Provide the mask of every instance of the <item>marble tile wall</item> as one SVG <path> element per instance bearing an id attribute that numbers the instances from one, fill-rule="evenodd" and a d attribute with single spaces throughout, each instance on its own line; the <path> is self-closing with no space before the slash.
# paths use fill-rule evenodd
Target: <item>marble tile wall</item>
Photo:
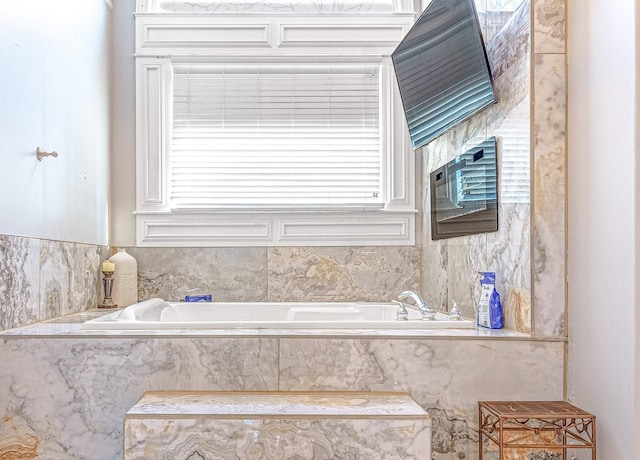
<path id="1" fill-rule="evenodd" d="M 420 247 L 276 247 L 265 248 L 127 248 L 128 252 L 137 259 L 139 274 L 139 299 L 158 297 L 168 300 L 180 300 L 190 289 L 199 289 L 199 293 L 211 293 L 217 301 L 346 301 L 350 300 L 371 301 L 383 301 L 393 298 L 404 289 L 419 290 L 420 268 Z"/>
<path id="2" fill-rule="evenodd" d="M 255 390 L 275 389 L 277 385 L 277 339 L 153 339 L 116 338 L 0 340 L 0 354 L 3 363 L 0 372 L 0 412 L 4 419 L 0 426 L 0 458 L 26 458 L 94 460 L 110 460 L 122 458 L 122 427 L 126 411 L 135 404 L 144 391 L 153 389 L 226 390 L 238 389 Z M 23 456 L 10 457 L 12 452 L 26 452 Z"/>
<path id="3" fill-rule="evenodd" d="M 139 300 L 157 297 L 178 301 L 190 292 L 211 293 L 216 300 L 235 301 L 349 301 L 386 301 L 405 289 L 420 290 L 420 247 L 288 247 L 283 248 L 129 248 L 129 252 L 137 259 L 139 272 Z M 79 244 L 0 235 L 0 331 L 96 307 L 101 299 L 100 262 L 109 256 L 108 248 Z"/>
<path id="4" fill-rule="evenodd" d="M 102 291 L 99 279 L 100 262 L 106 255 L 106 248 L 90 245 L 0 235 L 0 331 L 96 307 L 100 300 L 99 295 Z"/>
<path id="5" fill-rule="evenodd" d="M 504 309 L 505 327 L 541 337 L 565 337 L 565 168 L 566 158 L 565 0 L 476 0 L 492 70 L 497 103 L 429 144 L 423 151 L 423 260 L 422 293 L 434 305 L 445 305 L 455 299 L 466 315 L 474 315 L 478 292 L 477 271 L 495 271 Z M 430 238 L 429 193 L 428 182 L 429 172 L 494 134 L 499 140 L 499 182 L 500 186 L 499 231 L 493 233 L 435 241 Z"/>
<path id="6" fill-rule="evenodd" d="M 533 198 L 532 219 L 533 241 L 532 247 L 534 295 L 533 300 L 534 306 L 532 325 L 534 334 L 538 336 L 563 336 L 567 335 L 566 324 L 566 165 L 567 158 L 566 139 L 566 33 L 565 0 L 533 0 L 534 42 L 532 69 L 534 81 L 533 93 L 534 97 L 532 149 Z"/>
<path id="7" fill-rule="evenodd" d="M 477 401 L 510 399 L 551 400 L 562 399 L 564 342 L 558 341 L 474 339 L 460 340 L 435 339 L 271 338 L 157 337 L 5 337 L 0 339 L 0 389 L 0 412 L 4 417 L 0 429 L 0 457 L 7 452 L 21 452 L 23 458 L 109 460 L 122 457 L 124 415 L 147 390 L 355 390 L 406 391 L 428 412 L 432 420 L 432 460 L 477 459 Z"/>

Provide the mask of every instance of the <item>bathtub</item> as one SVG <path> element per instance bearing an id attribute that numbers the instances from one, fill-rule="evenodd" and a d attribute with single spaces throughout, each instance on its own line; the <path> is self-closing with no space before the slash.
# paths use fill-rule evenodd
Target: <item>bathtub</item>
<path id="1" fill-rule="evenodd" d="M 417 311 L 409 310 L 409 321 L 400 321 L 396 320 L 397 305 L 390 302 L 200 302 L 196 303 L 184 302 L 166 302 L 161 299 L 150 299 L 88 321 L 81 326 L 85 330 L 147 330 L 170 329 L 232 329 L 236 328 L 251 329 L 443 329 L 474 328 L 474 322 L 470 320 L 451 320 L 447 314 L 438 313 L 434 321 L 422 321 Z"/>

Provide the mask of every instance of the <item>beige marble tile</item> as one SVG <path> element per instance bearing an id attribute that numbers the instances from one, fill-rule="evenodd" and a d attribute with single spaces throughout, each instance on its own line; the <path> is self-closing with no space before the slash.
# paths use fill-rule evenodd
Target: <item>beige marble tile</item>
<path id="1" fill-rule="evenodd" d="M 35 239 L 0 235 L 0 330 L 6 330 L 39 321 L 39 259 L 40 241 Z"/>
<path id="2" fill-rule="evenodd" d="M 531 51 L 531 34 L 530 1 L 524 0 L 520 4 L 507 18 L 502 12 L 498 14 L 495 20 L 503 24 L 491 39 L 486 42 L 486 49 L 492 72 L 492 76 L 494 79 L 498 78 L 513 66 L 519 64 L 523 58 L 527 58 Z M 528 76 L 528 70 L 527 73 L 521 75 L 521 78 Z M 502 99 L 498 98 L 499 104 L 502 104 Z M 512 82 L 517 83 L 517 79 Z M 503 21 L 506 17 L 507 21 Z"/>
<path id="3" fill-rule="evenodd" d="M 419 290 L 420 250 L 416 247 L 287 247 L 269 248 L 268 264 L 269 268 L 269 301 L 306 301 L 310 300 L 343 301 L 353 300 L 362 301 L 386 301 L 393 298 L 403 290 Z"/>
<path id="4" fill-rule="evenodd" d="M 60 323 L 44 323 L 50 329 L 40 331 L 46 336 L 6 336 L 0 343 L 3 365 L 0 372 L 0 410 L 15 426 L 15 434 L 4 445 L 36 446 L 40 458 L 95 458 L 95 452 L 104 453 L 104 458 L 120 458 L 122 451 L 122 421 L 127 410 L 148 390 L 194 390 L 199 391 L 238 390 L 269 391 L 364 390 L 408 392 L 433 419 L 433 451 L 435 459 L 442 460 L 457 452 L 474 459 L 477 400 L 518 399 L 560 399 L 562 394 L 563 343 L 530 341 L 516 338 L 513 334 L 506 340 L 500 339 L 502 330 L 483 340 L 479 331 L 471 331 L 457 339 L 450 335 L 407 339 L 387 337 L 373 338 L 320 338 L 311 330 L 307 338 L 288 338 L 282 335 L 260 338 L 261 331 L 240 331 L 238 338 L 190 335 L 142 336 L 111 335 L 79 337 L 77 323 L 66 324 L 75 327 L 75 336 L 65 337 Z"/>
<path id="5" fill-rule="evenodd" d="M 566 231 L 565 186 L 566 158 L 565 137 L 566 109 L 565 74 L 565 56 L 561 54 L 540 54 L 535 56 L 535 88 L 536 100 L 541 101 L 535 105 L 533 170 L 534 194 L 532 214 L 533 242 L 533 272 L 534 294 L 533 331 L 538 336 L 562 336 L 566 333 L 564 321 L 565 309 L 565 258 L 566 248 L 565 239 Z"/>
<path id="6" fill-rule="evenodd" d="M 534 53 L 565 53 L 566 29 L 566 0 L 533 0 L 534 42 Z"/>
<path id="7" fill-rule="evenodd" d="M 50 319 L 59 316 L 96 307 L 102 297 L 102 289 L 99 276 L 100 263 L 103 256 L 101 247 L 81 244 L 42 240 L 40 251 L 40 320 Z"/>
<path id="8" fill-rule="evenodd" d="M 145 300 L 156 296 L 168 301 L 179 301 L 194 288 L 193 294 L 211 294 L 216 301 L 267 301 L 266 248 L 132 248 L 127 251 L 136 258 L 138 264 L 139 300 Z"/>
<path id="9" fill-rule="evenodd" d="M 487 234 L 487 265 L 490 271 L 495 271 L 504 312 L 504 324 L 507 328 L 529 333 L 531 329 L 531 213 L 531 197 L 530 98 L 523 86 L 519 91 L 510 90 L 513 98 L 510 111 L 502 119 L 491 126 L 491 130 L 499 139 L 499 181 L 500 191 L 498 232 Z M 500 77 L 500 85 L 508 86 L 507 81 L 521 68 L 514 66 Z"/>
<path id="10" fill-rule="evenodd" d="M 0 340 L 0 353 L 3 363 L 0 369 L 0 412 L 16 425 L 16 436 L 9 439 L 5 445 L 24 443 L 36 437 L 37 459 L 111 459 L 122 458 L 122 427 L 125 413 L 147 389 L 163 389 L 227 390 L 236 389 L 259 390 L 275 390 L 277 383 L 277 339 L 271 339 L 137 338 L 43 339 Z M 0 450 L 0 457 L 7 453 Z"/>
<path id="11" fill-rule="evenodd" d="M 448 261 L 449 255 L 449 247 L 445 240 L 432 241 L 428 240 L 423 247 L 422 281 L 421 290 L 424 299 L 429 305 L 438 306 L 448 305 L 449 300 L 448 283 L 449 274 L 448 273 L 449 265 Z"/>
<path id="12" fill-rule="evenodd" d="M 217 391 L 150 391 L 145 393 L 135 405 L 127 411 L 127 417 L 131 419 L 142 418 L 186 416 L 200 417 L 209 416 L 221 418 L 230 417 L 250 417 L 261 416 L 276 417 L 285 415 L 290 417 L 303 418 L 354 418 L 372 416 L 395 418 L 428 418 L 426 413 L 407 393 L 389 392 L 353 392 L 349 391 L 339 392 L 335 391 L 323 392 L 281 392 L 277 391 L 263 392 Z"/>
<path id="13" fill-rule="evenodd" d="M 429 458 L 430 425 L 418 420 L 391 420 L 333 419 L 301 420 L 282 417 L 277 419 L 266 418 L 238 420 L 220 419 L 202 419 L 128 420 L 125 430 L 125 460 L 153 458 L 158 459 L 179 459 L 231 458 L 247 460 L 314 459 L 369 460 L 416 460 Z"/>
<path id="14" fill-rule="evenodd" d="M 482 400 L 551 400 L 562 399 L 563 377 L 563 344 L 558 342 L 501 341 L 377 340 L 347 340 L 281 339 L 280 354 L 280 389 L 285 390 L 354 390 L 407 391 L 432 417 L 432 459 L 450 459 L 452 454 L 461 452 L 468 458 L 477 458 L 477 401 Z"/>
<path id="15" fill-rule="evenodd" d="M 504 33 L 505 28 L 509 28 L 514 21 L 514 17 L 521 13 L 520 9 L 523 3 L 528 3 L 528 0 L 486 0 L 484 13 L 485 19 L 485 24 L 484 34 L 486 42 L 490 42 L 498 35 Z M 478 8 L 479 15 L 481 14 Z"/>
<path id="16" fill-rule="evenodd" d="M 531 333 L 531 305 L 530 210 L 530 204 L 506 204 L 500 206 L 499 221 L 500 232 L 488 235 L 488 266 L 496 272 L 497 288 L 501 296 L 501 302 L 503 306 L 504 327 L 526 333 Z M 475 294 L 479 299 L 479 291 Z"/>

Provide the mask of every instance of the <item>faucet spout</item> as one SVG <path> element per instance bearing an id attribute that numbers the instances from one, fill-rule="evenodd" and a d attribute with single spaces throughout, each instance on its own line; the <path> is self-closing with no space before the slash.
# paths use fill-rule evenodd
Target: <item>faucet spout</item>
<path id="1" fill-rule="evenodd" d="M 436 313 L 434 309 L 425 303 L 423 299 L 419 295 L 413 291 L 403 291 L 397 296 L 397 300 L 401 302 L 403 306 L 411 308 L 421 313 L 422 320 L 435 320 Z M 404 300 L 408 299 L 413 300 L 414 304 L 405 303 Z"/>

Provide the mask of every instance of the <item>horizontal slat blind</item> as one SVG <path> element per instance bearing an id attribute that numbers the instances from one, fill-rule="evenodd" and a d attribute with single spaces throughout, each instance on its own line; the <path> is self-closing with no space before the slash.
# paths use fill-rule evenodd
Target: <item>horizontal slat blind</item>
<path id="1" fill-rule="evenodd" d="M 379 205 L 381 155 L 379 125 L 379 70 L 377 66 L 349 65 L 182 65 L 174 67 L 173 88 L 173 134 L 171 154 L 171 199 L 173 208 L 259 208 L 367 206 Z"/>
<path id="2" fill-rule="evenodd" d="M 530 127 L 527 112 L 518 117 L 517 112 L 504 120 L 500 128 L 501 146 L 501 154 L 500 197 L 503 204 L 510 203 L 530 203 Z"/>

